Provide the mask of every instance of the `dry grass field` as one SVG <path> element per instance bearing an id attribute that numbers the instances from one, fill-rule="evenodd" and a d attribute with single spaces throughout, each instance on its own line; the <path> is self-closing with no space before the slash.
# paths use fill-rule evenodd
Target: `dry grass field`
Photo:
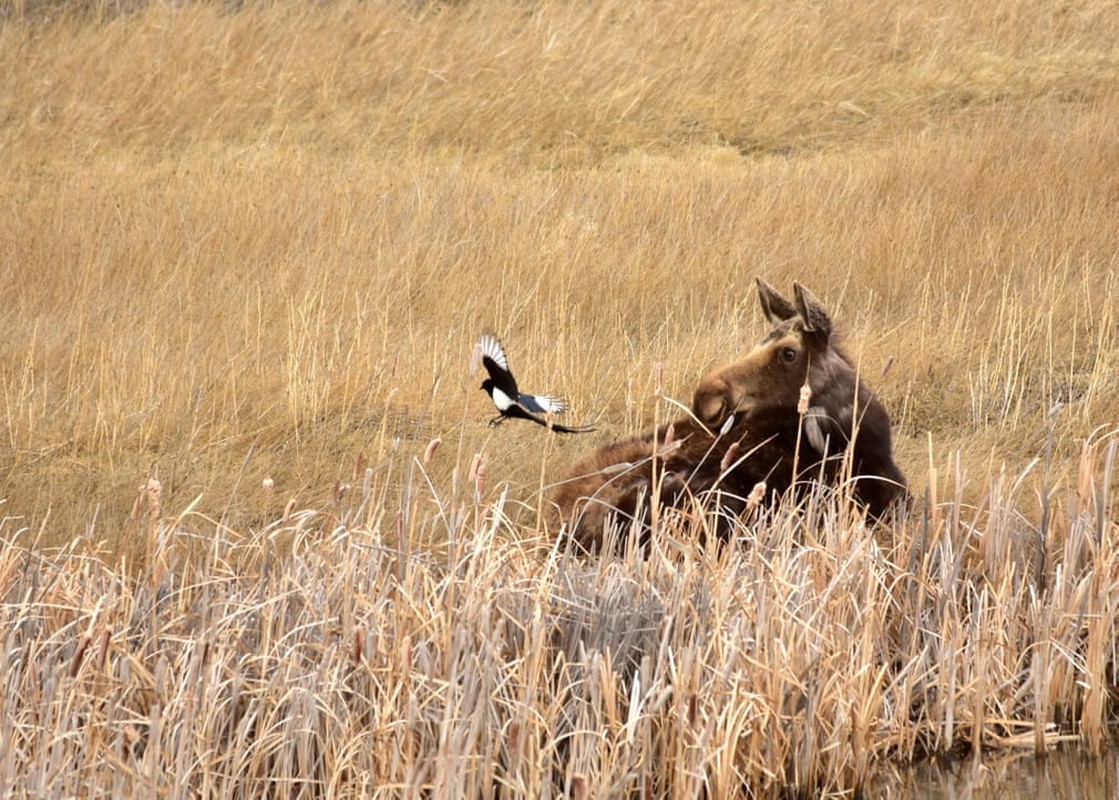
<path id="1" fill-rule="evenodd" d="M 0 789 L 5 795 L 222 797 L 617 796 L 755 796 L 787 792 L 851 795 L 884 763 L 967 749 L 1044 748 L 1065 739 L 1100 752 L 1119 721 L 1119 540 L 1114 493 L 1119 487 L 1119 2 L 691 2 L 227 3 L 132 0 L 8 0 L 0 8 Z M 895 418 L 897 457 L 918 499 L 911 519 L 876 531 L 826 496 L 743 523 L 735 547 L 707 549 L 685 528 L 662 531 L 650 556 L 577 560 L 559 549 L 546 521 L 547 489 L 578 456 L 669 413 L 654 389 L 687 404 L 698 376 L 748 349 L 766 330 L 752 289 L 755 274 L 786 291 L 798 279 L 834 312 L 850 352 Z M 466 367 L 483 326 L 502 335 L 523 386 L 568 397 L 570 422 L 596 424 L 596 433 L 565 438 L 516 421 L 487 428 L 493 408 Z"/>

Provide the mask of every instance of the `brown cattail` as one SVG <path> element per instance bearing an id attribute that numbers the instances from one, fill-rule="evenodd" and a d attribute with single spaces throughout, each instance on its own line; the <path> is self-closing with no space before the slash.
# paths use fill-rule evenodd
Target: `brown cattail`
<path id="1" fill-rule="evenodd" d="M 478 467 L 475 482 L 475 488 L 478 496 L 480 497 L 485 491 L 487 474 L 488 472 L 488 461 L 483 457 Z"/>
<path id="2" fill-rule="evenodd" d="M 77 674 L 92 637 L 88 634 L 83 636 L 72 658 L 68 673 L 70 678 L 74 678 Z"/>
<path id="3" fill-rule="evenodd" d="M 587 782 L 586 777 L 580 774 L 576 774 L 572 779 L 572 795 L 575 800 L 586 800 L 587 796 Z"/>
<path id="4" fill-rule="evenodd" d="M 360 664 L 362 660 L 363 648 L 363 632 L 361 628 L 357 628 L 354 632 L 353 644 L 351 656 L 352 662 L 355 666 Z"/>
<path id="5" fill-rule="evenodd" d="M 134 520 L 138 518 L 139 514 L 146 502 L 149 507 L 152 520 L 159 516 L 162 486 L 157 476 L 152 476 L 146 483 L 139 486 L 137 495 L 130 516 Z"/>
<path id="6" fill-rule="evenodd" d="M 722 472 L 726 472 L 734 462 L 740 450 L 740 446 L 738 442 L 734 442 L 729 446 L 720 463 L 720 469 Z"/>
<path id="7" fill-rule="evenodd" d="M 406 674 L 410 673 L 412 669 L 413 653 L 411 636 L 406 635 L 401 645 L 401 659 L 402 671 Z"/>
<path id="8" fill-rule="evenodd" d="M 812 390 L 807 380 L 801 388 L 799 400 L 797 408 L 798 414 L 802 416 L 807 413 L 812 395 Z"/>
<path id="9" fill-rule="evenodd" d="M 479 496 L 484 492 L 487 470 L 487 459 L 483 453 L 476 453 L 473 458 L 468 473 L 468 482 L 474 486 L 476 492 Z"/>
<path id="10" fill-rule="evenodd" d="M 98 671 L 103 673 L 105 668 L 109 652 L 113 630 L 112 626 L 106 626 L 102 633 L 99 653 L 97 662 L 98 664 Z"/>
<path id="11" fill-rule="evenodd" d="M 747 499 L 747 510 L 755 510 L 761 503 L 764 500 L 767 488 L 766 483 L 763 481 L 755 484 Z"/>
<path id="12" fill-rule="evenodd" d="M 521 731 L 519 723 L 515 721 L 510 724 L 507 739 L 507 748 L 511 761 L 511 765 L 515 767 L 520 760 L 521 750 Z"/>
<path id="13" fill-rule="evenodd" d="M 880 376 L 884 378 L 894 365 L 896 361 L 896 357 L 894 355 L 890 355 L 882 369 Z"/>
<path id="14" fill-rule="evenodd" d="M 160 516 L 161 508 L 160 500 L 162 491 L 162 485 L 157 475 L 149 478 L 146 487 L 147 495 L 152 519 L 156 519 Z"/>
<path id="15" fill-rule="evenodd" d="M 425 468 L 429 467 L 436 451 L 438 449 L 442 442 L 441 438 L 436 437 L 429 442 L 425 450 L 423 458 L 423 464 Z"/>

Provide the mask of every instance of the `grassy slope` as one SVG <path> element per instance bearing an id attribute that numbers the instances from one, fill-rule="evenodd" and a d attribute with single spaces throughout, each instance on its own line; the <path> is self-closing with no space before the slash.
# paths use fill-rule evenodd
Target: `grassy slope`
<path id="1" fill-rule="evenodd" d="M 782 287 L 799 278 L 834 309 L 869 377 L 897 416 L 904 464 L 919 484 L 929 431 L 939 451 L 962 447 L 975 472 L 1038 452 L 1045 414 L 1057 399 L 1071 401 L 1060 428 L 1070 445 L 1119 415 L 1108 385 L 1115 380 L 1117 166 L 1115 18 L 1095 3 L 1054 12 L 1027 2 L 981 10 L 951 2 L 923 8 L 760 5 L 749 16 L 714 2 L 689 9 L 616 3 L 512 8 L 483 4 L 410 13 L 392 8 L 287 5 L 229 15 L 207 6 L 157 7 L 102 23 L 6 24 L 1 34 L 3 195 L 3 405 L 6 439 L 0 493 L 35 525 L 49 506 L 61 537 L 88 524 L 97 502 L 110 538 L 132 502 L 132 490 L 157 465 L 175 504 L 204 493 L 209 509 L 246 504 L 243 489 L 272 474 L 282 492 L 316 504 L 359 452 L 375 459 L 395 436 L 422 441 L 435 434 L 490 452 L 502 478 L 535 484 L 541 439 L 526 431 L 486 431 L 484 398 L 465 373 L 470 345 L 484 323 L 503 333 L 523 383 L 569 394 L 576 418 L 597 421 L 606 440 L 650 420 L 652 366 L 664 362 L 670 391 L 684 401 L 701 371 L 744 350 L 762 331 L 750 290 L 755 273 Z M 562 443 L 548 462 L 559 468 L 585 441 Z M 273 518 L 273 508 L 244 507 L 241 522 Z"/>
<path id="2" fill-rule="evenodd" d="M 280 524 L 285 542 L 360 516 L 366 548 L 412 524 L 417 539 L 441 545 L 446 513 L 464 501 L 463 476 L 474 452 L 487 453 L 489 502 L 509 483 L 511 500 L 473 528 L 526 544 L 475 567 L 512 575 L 567 608 L 532 545 L 534 491 L 590 446 L 650 424 L 656 364 L 663 364 L 667 393 L 686 402 L 699 374 L 745 349 L 763 331 L 751 287 L 755 273 L 783 288 L 800 279 L 835 311 L 858 361 L 897 419 L 899 460 L 920 494 L 931 478 L 950 509 L 931 523 L 984 570 L 1022 549 L 1008 530 L 1039 511 L 1040 469 L 1012 485 L 1055 433 L 1058 512 L 1068 585 L 1047 607 L 1070 653 L 1093 635 L 1060 616 L 1098 591 L 1111 562 L 1082 539 L 1099 509 L 1090 488 L 1115 482 L 1103 443 L 1078 463 L 1082 443 L 1106 436 L 1116 423 L 1119 166 L 1119 12 L 1114 3 L 885 4 L 614 3 L 467 4 L 417 10 L 364 4 L 283 4 L 228 13 L 213 5 L 155 6 L 101 21 L 56 19 L 7 18 L 0 29 L 0 434 L 0 489 L 8 538 L 61 544 L 90 529 L 99 555 L 178 574 L 136 491 L 158 473 L 164 514 L 200 513 L 186 526 L 209 537 L 219 516 L 235 531 L 195 573 L 201 589 L 177 595 L 180 611 L 247 590 L 220 570 L 239 536 L 246 536 L 245 576 L 269 572 L 267 536 L 289 501 L 337 515 Z M 464 618 L 448 614 L 431 632 L 439 570 L 402 590 L 328 563 L 292 564 L 284 585 L 323 586 L 345 641 L 398 634 L 425 641 L 451 665 L 455 625 L 484 626 L 508 583 L 480 581 Z M 971 609 L 1008 634 L 1007 675 L 1030 661 L 1033 611 L 1013 569 L 989 574 L 993 595 L 908 563 L 919 532 L 908 531 L 888 555 L 937 590 L 899 589 L 889 613 L 859 629 L 869 665 L 900 619 L 934 617 L 966 664 Z M 954 742 L 952 718 L 990 697 L 970 672 L 928 677 L 941 653 L 906 639 L 892 655 L 911 665 L 893 678 L 900 703 L 932 681 L 959 702 L 932 707 L 920 730 L 876 700 L 855 718 L 901 722 L 879 739 L 824 726 L 849 745 L 802 769 L 840 789 L 864 775 L 858 760 Z M 597 422 L 600 433 L 564 441 L 512 424 L 487 430 L 490 407 L 466 371 L 471 344 L 487 323 L 503 334 L 523 384 L 568 395 L 574 420 Z M 70 669 L 79 621 L 113 653 L 147 602 L 138 587 L 113 596 L 113 572 L 58 594 L 60 633 L 35 647 Z M 846 587 L 826 615 L 842 640 L 850 606 L 880 597 L 857 574 L 897 580 L 853 530 L 851 564 L 831 565 L 831 542 L 790 563 L 789 586 Z M 1072 726 L 1101 688 L 1068 688 L 1081 673 L 1068 667 L 1039 693 L 1039 717 Z M 780 694 L 837 657 L 832 650 L 746 692 L 783 721 Z M 344 605 L 357 584 L 368 598 L 404 591 L 416 608 L 386 627 L 379 601 L 356 613 Z M 664 603 L 691 590 L 632 566 L 602 597 L 635 581 Z M 1001 510 L 986 539 L 972 542 L 956 498 Z M 718 769 L 785 769 L 790 754 L 753 752 L 740 764 L 730 737 Z M 857 669 L 830 684 L 831 698 L 880 696 L 872 676 Z M 336 482 L 362 483 L 366 463 L 379 469 L 361 514 L 337 498 Z M 735 702 L 721 695 L 699 710 L 721 736 L 734 729 Z M 817 634 L 811 602 L 800 622 L 732 618 L 733 625 Z M 417 758 L 438 750 L 439 729 L 420 728 L 416 742 L 390 745 Z M 1009 679 L 989 713 L 1020 715 L 1022 699 Z M 762 656 L 715 648 L 698 660 L 712 669 Z M 410 460 L 436 435 L 445 441 L 421 479 Z M 23 598 L 27 573 L 13 548 L 5 588 Z M 407 672 L 370 670 L 379 689 L 407 687 Z M 194 622 L 176 613 L 164 619 L 171 636 L 189 640 Z M 321 596 L 268 624 L 299 627 Z M 211 706 L 201 726 L 229 724 L 233 703 Z M 756 576 L 763 567 L 747 552 L 726 574 Z M 243 679 L 236 642 L 214 660 Z M 56 561 L 63 577 L 99 569 L 67 556 Z M 279 663 L 291 653 L 271 640 L 256 655 Z M 142 712 L 155 679 L 130 683 Z M 656 747 L 692 752 L 677 730 Z M 610 768 L 579 762 L 585 774 L 609 782 Z M 169 670 L 189 669 L 191 653 L 175 651 Z M 539 663 L 507 680 L 542 680 Z M 189 692 L 166 702 L 189 716 Z M 1105 573 L 1083 573 L 1086 549 Z M 83 616 L 100 595 L 113 610 Z M 675 787 L 695 765 L 681 755 Z M 636 751 L 610 750 L 623 769 Z M 128 729 L 109 727 L 117 753 Z M 261 703 L 288 702 L 258 687 Z"/>

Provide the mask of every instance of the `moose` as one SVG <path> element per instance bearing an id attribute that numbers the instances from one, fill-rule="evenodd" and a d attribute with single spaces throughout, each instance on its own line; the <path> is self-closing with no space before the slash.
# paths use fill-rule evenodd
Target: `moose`
<path id="1" fill-rule="evenodd" d="M 890 417 L 882 404 L 860 379 L 858 371 L 844 351 L 827 311 L 806 288 L 795 282 L 792 302 L 759 277 L 756 285 L 761 307 L 772 328 L 766 337 L 743 358 L 706 374 L 696 387 L 690 415 L 633 438 L 607 445 L 574 466 L 552 497 L 570 538 L 586 552 L 598 551 L 611 525 L 647 531 L 654 506 L 664 509 L 701 509 L 720 536 L 726 536 L 732 524 L 748 507 L 822 480 L 828 485 L 849 484 L 852 496 L 872 518 L 881 518 L 908 496 L 905 478 L 893 460 Z"/>

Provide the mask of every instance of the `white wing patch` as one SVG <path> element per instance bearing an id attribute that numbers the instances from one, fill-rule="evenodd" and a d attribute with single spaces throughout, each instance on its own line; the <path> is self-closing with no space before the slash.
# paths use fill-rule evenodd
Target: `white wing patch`
<path id="1" fill-rule="evenodd" d="M 481 336 L 476 346 L 476 350 L 480 351 L 481 355 L 488 357 L 504 370 L 509 371 L 509 368 L 506 356 L 500 342 L 492 332 L 485 331 Z"/>

